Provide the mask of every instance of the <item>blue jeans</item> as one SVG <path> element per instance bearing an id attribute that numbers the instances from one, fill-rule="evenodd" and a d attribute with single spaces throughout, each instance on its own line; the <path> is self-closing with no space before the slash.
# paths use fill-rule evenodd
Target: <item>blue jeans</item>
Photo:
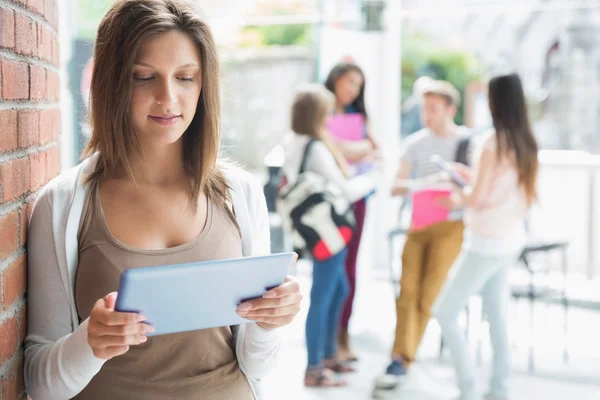
<path id="1" fill-rule="evenodd" d="M 329 359 L 334 357 L 336 353 L 336 347 L 337 331 L 343 306 L 349 290 L 345 269 L 346 250 L 324 261 L 313 261 L 313 279 L 310 298 L 310 305 L 306 325 L 306 338 L 308 353 L 308 368 L 321 368 L 323 359 Z"/>
<path id="2" fill-rule="evenodd" d="M 457 319 L 460 312 L 467 304 L 470 297 L 480 292 L 483 300 L 483 310 L 489 323 L 493 354 L 493 371 L 489 394 L 500 397 L 507 397 L 507 383 L 510 372 L 509 348 L 507 328 L 507 317 L 509 294 L 508 269 L 517 259 L 516 254 L 497 256 L 487 256 L 467 251 L 458 258 L 456 275 L 446 284 L 434 306 L 434 314 L 438 320 L 442 329 L 442 335 L 450 351 L 457 374 L 459 387 L 461 394 L 464 398 L 479 398 L 475 377 L 475 368 L 469 354 L 467 343 L 457 324 Z"/>

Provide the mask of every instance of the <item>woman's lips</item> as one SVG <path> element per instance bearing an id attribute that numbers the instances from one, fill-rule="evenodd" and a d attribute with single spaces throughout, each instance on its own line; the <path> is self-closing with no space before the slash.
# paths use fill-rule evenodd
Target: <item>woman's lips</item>
<path id="1" fill-rule="evenodd" d="M 149 116 L 149 118 L 160 125 L 165 126 L 169 126 L 173 125 L 178 122 L 181 117 L 181 115 L 166 115 L 162 116 Z"/>

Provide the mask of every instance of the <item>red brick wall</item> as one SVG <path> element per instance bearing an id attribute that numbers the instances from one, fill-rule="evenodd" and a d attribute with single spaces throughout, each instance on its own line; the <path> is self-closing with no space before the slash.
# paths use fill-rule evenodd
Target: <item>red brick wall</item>
<path id="1" fill-rule="evenodd" d="M 58 12 L 58 0 L 0 0 L 0 400 L 11 400 L 24 398 L 23 373 L 23 341 L 26 330 L 26 252 L 27 224 L 35 194 L 45 183 L 58 174 L 60 167 L 59 139 L 60 131 L 59 91 Z"/>

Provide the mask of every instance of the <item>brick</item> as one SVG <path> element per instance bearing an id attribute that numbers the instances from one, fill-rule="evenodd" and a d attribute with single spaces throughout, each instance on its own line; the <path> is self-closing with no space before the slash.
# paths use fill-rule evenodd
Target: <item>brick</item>
<path id="1" fill-rule="evenodd" d="M 60 66 L 60 47 L 59 42 L 55 36 L 53 36 L 52 41 L 52 64 L 56 66 Z"/>
<path id="2" fill-rule="evenodd" d="M 17 317 L 16 315 L 6 320 L 0 324 L 0 365 L 4 363 L 12 357 L 15 353 L 17 351 L 18 335 L 19 334 L 18 329 Z"/>
<path id="3" fill-rule="evenodd" d="M 31 56 L 37 55 L 37 24 L 29 17 L 19 12 L 15 12 L 15 51 L 20 54 Z"/>
<path id="4" fill-rule="evenodd" d="M 46 152 L 46 181 L 49 181 L 55 177 L 60 173 L 61 166 L 60 151 L 60 146 L 54 146 Z"/>
<path id="5" fill-rule="evenodd" d="M 47 177 L 47 173 L 46 161 L 47 157 L 46 153 L 35 153 L 30 156 L 30 187 L 33 192 L 38 189 L 48 181 Z"/>
<path id="6" fill-rule="evenodd" d="M 57 109 L 54 109 L 53 118 L 53 140 L 56 140 L 60 138 L 61 133 L 62 121 L 61 111 L 58 107 Z"/>
<path id="7" fill-rule="evenodd" d="M 15 400 L 24 398 L 23 361 L 23 357 L 22 350 L 19 350 L 20 354 L 18 360 L 10 371 L 6 374 L 0 378 L 0 382 L 2 387 L 0 390 L 3 390 L 3 395 L 2 399 L 11 400 Z"/>
<path id="8" fill-rule="evenodd" d="M 38 54 L 41 59 L 45 61 L 52 62 L 52 46 L 53 34 L 49 29 L 44 26 L 38 26 Z"/>
<path id="9" fill-rule="evenodd" d="M 4 8 L 0 8 L 0 48 L 14 49 L 15 43 L 15 20 L 14 11 L 10 9 Z"/>
<path id="10" fill-rule="evenodd" d="M 21 148 L 27 148 L 38 144 L 40 135 L 39 131 L 40 127 L 40 118 L 38 110 L 20 110 L 18 113 L 18 146 Z"/>
<path id="11" fill-rule="evenodd" d="M 43 100 L 47 97 L 46 88 L 47 83 L 46 74 L 46 70 L 41 67 L 33 64 L 30 68 L 30 77 L 31 75 L 30 84 L 30 99 L 36 101 Z"/>
<path id="12" fill-rule="evenodd" d="M 45 18 L 57 31 L 59 26 L 58 21 L 58 6 L 57 0 L 46 0 L 45 3 Z"/>
<path id="13" fill-rule="evenodd" d="M 25 339 L 27 332 L 27 304 L 24 304 L 19 311 L 18 325 L 19 333 L 19 342 L 21 342 Z"/>
<path id="14" fill-rule="evenodd" d="M 4 309 L 8 309 L 11 305 L 25 293 L 27 279 L 26 264 L 26 256 L 22 255 L 9 266 L 4 272 Z"/>
<path id="15" fill-rule="evenodd" d="M 16 149 L 18 144 L 17 137 L 17 110 L 2 110 L 0 113 L 0 152 L 4 152 L 9 151 Z"/>
<path id="16" fill-rule="evenodd" d="M 45 12 L 45 7 L 44 0 L 27 0 L 27 4 L 30 9 L 37 14 L 44 16 Z"/>
<path id="17" fill-rule="evenodd" d="M 7 214 L 0 217 L 0 259 L 6 259 L 18 248 L 17 239 L 18 231 L 17 214 L 16 210 L 12 212 Z"/>
<path id="18" fill-rule="evenodd" d="M 32 211 L 33 207 L 33 201 L 28 203 L 24 203 L 20 209 L 19 212 L 20 225 L 20 229 L 19 242 L 21 246 L 25 245 L 27 241 L 28 226 Z"/>
<path id="19" fill-rule="evenodd" d="M 29 191 L 29 158 L 21 158 L 0 164 L 0 182 L 2 189 L 2 197 L 0 201 L 4 203 L 16 199 Z"/>
<path id="20" fill-rule="evenodd" d="M 40 144 L 43 145 L 48 143 L 54 140 L 54 130 L 53 122 L 55 110 L 53 109 L 45 109 L 40 111 L 40 124 L 39 128 L 40 134 Z"/>
<path id="21" fill-rule="evenodd" d="M 29 69 L 28 65 L 23 63 L 8 60 L 0 60 L 1 64 L 2 86 L 2 99 L 7 100 L 25 100 L 29 99 Z"/>
<path id="22" fill-rule="evenodd" d="M 28 227 L 29 221 L 33 207 L 33 201 L 28 203 L 24 203 L 19 210 L 20 229 L 19 236 L 19 245 L 24 246 L 27 241 L 27 237 Z"/>
<path id="23" fill-rule="evenodd" d="M 17 385 L 17 378 L 15 373 L 15 375 L 2 377 L 1 382 L 2 386 L 3 398 L 14 400 L 20 399 Z"/>
<path id="24" fill-rule="evenodd" d="M 47 71 L 47 96 L 48 100 L 53 101 L 58 101 L 60 98 L 60 79 L 58 73 L 51 71 Z"/>
<path id="25" fill-rule="evenodd" d="M 46 109 L 40 111 L 40 142 L 42 145 L 54 141 L 60 137 L 61 117 L 60 109 L 56 108 L 54 109 Z"/>

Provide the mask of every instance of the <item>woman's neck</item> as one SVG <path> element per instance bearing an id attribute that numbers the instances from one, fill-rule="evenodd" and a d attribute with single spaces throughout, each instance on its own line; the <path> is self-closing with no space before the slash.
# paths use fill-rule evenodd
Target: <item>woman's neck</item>
<path id="1" fill-rule="evenodd" d="M 149 148 L 144 148 L 142 154 L 136 153 L 131 153 L 128 158 L 133 175 L 137 183 L 143 183 L 157 186 L 168 185 L 172 183 L 179 182 L 186 177 L 182 155 L 181 144 L 178 142 L 172 145 Z"/>

